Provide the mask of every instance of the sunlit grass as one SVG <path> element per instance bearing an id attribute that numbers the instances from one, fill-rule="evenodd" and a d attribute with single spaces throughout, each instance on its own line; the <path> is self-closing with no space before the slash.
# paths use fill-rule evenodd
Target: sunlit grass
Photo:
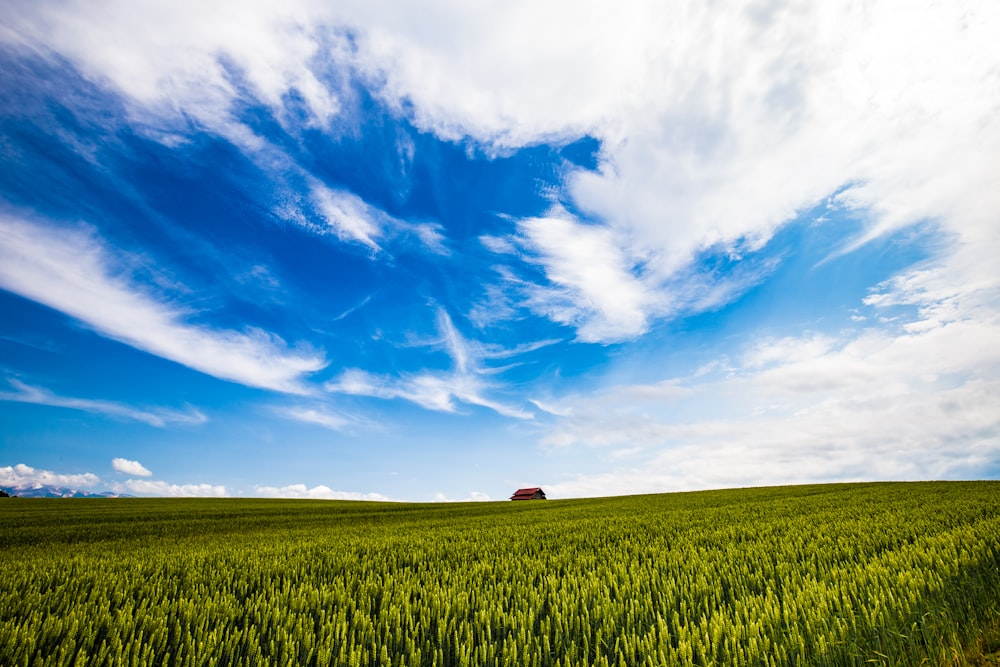
<path id="1" fill-rule="evenodd" d="M 973 654 L 989 652 L 1000 620 L 1000 482 L 803 486 L 563 501 L 442 505 L 227 499 L 1 500 L 0 505 L 0 665 L 256 665 L 860 665 L 961 664 Z"/>

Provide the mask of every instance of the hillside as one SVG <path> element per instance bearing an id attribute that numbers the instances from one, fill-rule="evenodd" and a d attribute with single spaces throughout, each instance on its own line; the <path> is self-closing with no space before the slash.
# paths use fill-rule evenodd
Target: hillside
<path id="1" fill-rule="evenodd" d="M 996 649 L 1000 592 L 1000 482 L 937 482 L 802 486 L 576 500 L 512 503 L 425 504 L 219 499 L 24 499 L 0 504 L 0 664 L 178 664 L 429 665 L 974 664 Z"/>

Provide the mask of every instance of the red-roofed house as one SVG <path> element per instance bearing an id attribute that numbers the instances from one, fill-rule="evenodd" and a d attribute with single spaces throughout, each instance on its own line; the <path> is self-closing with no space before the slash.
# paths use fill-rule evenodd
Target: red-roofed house
<path id="1" fill-rule="evenodd" d="M 547 500 L 544 491 L 538 487 L 533 487 L 531 488 L 526 488 L 518 489 L 510 498 L 510 500 Z"/>

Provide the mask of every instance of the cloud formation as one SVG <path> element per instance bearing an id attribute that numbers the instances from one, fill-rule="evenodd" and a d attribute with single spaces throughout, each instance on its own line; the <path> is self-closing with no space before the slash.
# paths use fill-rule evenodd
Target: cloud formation
<path id="1" fill-rule="evenodd" d="M 880 308 L 905 302 L 920 307 L 916 317 L 896 323 L 899 331 L 888 332 L 875 326 L 834 336 L 809 334 L 778 339 L 762 339 L 749 346 L 742 357 L 688 378 L 674 378 L 655 385 L 625 385 L 590 396 L 568 398 L 549 411 L 556 417 L 545 439 L 550 446 L 599 447 L 611 468 L 605 473 L 583 473 L 549 486 L 558 495 L 680 490 L 734 486 L 868 479 L 979 478 L 1000 456 L 1000 410 L 1000 352 L 994 342 L 1000 338 L 1000 316 L 983 314 L 975 289 L 965 292 L 966 299 L 912 287 L 929 279 L 918 271 L 886 285 L 869 300 Z"/>
<path id="2" fill-rule="evenodd" d="M 312 487 L 308 487 L 304 484 L 293 484 L 282 487 L 266 486 L 255 486 L 255 491 L 258 496 L 272 498 L 308 499 L 342 500 L 365 501 L 391 501 L 392 499 L 377 493 L 367 493 L 340 491 L 336 491 L 324 485 L 319 485 Z"/>
<path id="3" fill-rule="evenodd" d="M 39 486 L 80 487 L 93 487 L 100 482 L 100 478 L 91 473 L 83 473 L 67 474 L 57 473 L 47 470 L 39 470 L 23 464 L 18 464 L 13 466 L 0 467 L 0 485 L 21 489 L 25 489 Z"/>
<path id="4" fill-rule="evenodd" d="M 521 220 L 518 224 L 522 245 L 529 250 L 531 259 L 543 267 L 550 286 L 531 286 L 526 292 L 528 307 L 545 315 L 557 322 L 575 326 L 580 340 L 588 342 L 608 342 L 635 338 L 646 332 L 650 316 L 662 299 L 657 293 L 655 285 L 646 284 L 637 273 L 637 262 L 628 257 L 607 227 L 581 224 L 562 210 L 546 217 Z"/>
<path id="5" fill-rule="evenodd" d="M 44 388 L 29 385 L 15 379 L 8 379 L 8 383 L 15 391 L 0 392 L 0 400 L 52 406 L 106 415 L 118 419 L 125 419 L 143 422 L 151 426 L 162 428 L 168 425 L 197 425 L 207 422 L 207 416 L 193 408 L 189 408 L 185 411 L 180 411 L 161 408 L 138 408 L 119 403 L 108 401 L 60 396 Z"/>
<path id="6" fill-rule="evenodd" d="M 126 491 L 134 494 L 161 497 L 225 497 L 229 495 L 224 485 L 198 484 L 174 484 L 159 480 L 129 479 L 122 483 L 114 485 L 117 491 Z"/>
<path id="7" fill-rule="evenodd" d="M 534 306 L 554 321 L 576 327 L 581 339 L 608 342 L 641 336 L 652 319 L 717 307 L 743 293 L 739 285 L 717 290 L 691 267 L 697 257 L 707 252 L 737 259 L 759 252 L 779 227 L 838 191 L 837 204 L 870 220 L 864 233 L 844 250 L 915 223 L 932 219 L 962 244 L 984 244 L 996 252 L 995 215 L 1000 206 L 995 155 L 1000 151 L 1000 55 L 989 45 L 1000 24 L 1000 13 L 991 2 L 903 3 L 890 0 L 831 8 L 783 1 L 764 6 L 748 0 L 711 6 L 689 1 L 667 7 L 513 3 L 502 13 L 452 11 L 446 16 L 423 9 L 420 16 L 361 17 L 356 66 L 383 83 L 382 95 L 391 102 L 404 101 L 418 125 L 445 138 L 470 138 L 501 151 L 546 140 L 589 134 L 602 141 L 597 170 L 569 168 L 560 198 L 588 216 L 587 225 L 568 222 L 565 216 L 523 221 L 518 228 L 548 278 L 533 288 Z M 620 289 L 621 302 L 606 299 L 612 285 Z M 557 22 L 559 40 L 549 37 Z M 511 53 L 505 45 L 526 45 Z"/>
<path id="8" fill-rule="evenodd" d="M 282 123 L 291 119 L 336 135 L 350 107 L 352 77 L 419 128 L 450 141 L 471 141 L 499 154 L 529 145 L 593 136 L 602 142 L 597 170 L 568 168 L 561 197 L 593 219 L 587 226 L 571 225 L 563 218 L 526 220 L 519 226 L 550 279 L 536 288 L 534 306 L 554 321 L 576 327 L 582 340 L 611 341 L 640 336 L 652 319 L 677 313 L 662 302 L 700 253 L 746 254 L 761 249 L 779 226 L 838 190 L 840 203 L 872 217 L 860 242 L 930 218 L 971 243 L 1000 207 L 994 156 L 1000 152 L 1000 103 L 996 94 L 1000 57 L 991 46 L 1000 21 L 995 3 L 884 0 L 834 7 L 734 0 L 709 7 L 694 0 L 657 8 L 641 3 L 615 8 L 599 2 L 506 3 L 502 11 L 471 10 L 442 0 L 387 11 L 377 3 L 300 1 L 202 4 L 151 2 L 139 8 L 103 2 L 14 3 L 4 41 L 52 50 L 124 95 L 133 113 L 159 127 L 195 122 L 252 153 L 277 151 L 236 119 L 234 109 L 246 98 L 266 105 Z M 377 250 L 381 226 L 371 206 L 352 196 L 317 184 L 312 196 L 330 227 L 340 236 Z M 601 276 L 624 290 L 620 302 L 608 300 Z M 575 267 L 573 259 L 597 257 L 589 272 Z M 579 232 L 570 246 L 561 245 L 570 229 Z M 940 166 L 962 164 L 952 178 Z"/>
<path id="9" fill-rule="evenodd" d="M 433 344 L 446 350 L 454 366 L 450 371 L 426 371 L 401 375 L 396 377 L 378 375 L 359 369 L 349 369 L 324 385 L 329 392 L 389 399 L 401 398 L 433 411 L 457 412 L 455 401 L 487 408 L 505 416 L 520 419 L 533 419 L 532 413 L 489 397 L 489 393 L 498 387 L 484 378 L 490 372 L 481 364 L 488 353 L 479 346 L 471 343 L 461 336 L 446 311 L 439 309 L 437 319 L 441 338 Z"/>
<path id="10" fill-rule="evenodd" d="M 150 477 L 154 474 L 142 465 L 139 461 L 117 457 L 112 460 L 112 468 L 117 472 L 137 477 Z"/>
<path id="11" fill-rule="evenodd" d="M 356 422 L 352 418 L 320 408 L 308 407 L 290 407 L 281 409 L 280 408 L 279 413 L 286 418 L 304 423 L 317 425 L 331 430 L 338 431 Z"/>
<path id="12" fill-rule="evenodd" d="M 63 312 L 108 337 L 215 377 L 254 387 L 299 394 L 308 392 L 301 380 L 302 376 L 321 369 L 327 364 L 322 355 L 312 350 L 292 350 L 278 337 L 263 330 L 250 328 L 243 332 L 211 329 L 188 321 L 193 314 L 179 308 L 128 277 L 125 264 L 98 238 L 83 229 L 63 229 L 0 213 L 0 287 Z"/>
<path id="13" fill-rule="evenodd" d="M 915 224 L 934 238 L 927 258 L 874 288 L 862 304 L 864 329 L 755 336 L 747 347 L 699 375 L 636 384 L 610 370 L 621 386 L 587 395 L 536 399 L 547 445 L 601 452 L 612 472 L 586 472 L 550 489 L 562 495 L 868 476 L 971 475 L 985 462 L 997 460 L 997 362 L 1000 232 L 1000 50 L 1000 6 L 989 0 L 875 0 L 832 5 L 785 0 L 678 1 L 665 5 L 513 0 L 492 11 L 433 0 L 403 7 L 376 2 L 303 0 L 234 2 L 83 0 L 12 0 L 0 29 L 3 46 L 70 65 L 124 108 L 132 132 L 175 147 L 199 135 L 227 141 L 259 168 L 276 193 L 275 217 L 383 256 L 393 240 L 412 237 L 434 254 L 462 247 L 434 222 L 407 222 L 313 172 L 321 168 L 302 158 L 307 135 L 335 141 L 359 131 L 364 103 L 383 104 L 418 133 L 462 145 L 470 155 L 509 155 L 547 143 L 552 155 L 581 136 L 597 140 L 592 165 L 556 164 L 542 195 L 552 206 L 546 214 L 495 212 L 506 229 L 476 230 L 462 222 L 496 258 L 498 280 L 467 316 L 478 325 L 517 323 L 531 313 L 574 332 L 578 342 L 623 343 L 644 336 L 664 320 L 720 307 L 735 300 L 783 260 L 768 245 L 781 228 L 823 202 L 838 213 L 830 225 L 858 225 L 861 231 L 832 233 L 828 259 L 843 257 Z M 101 334 L 221 379 L 291 394 L 309 394 L 308 375 L 327 366 L 321 351 L 291 346 L 269 331 L 212 329 L 168 291 L 136 279 L 123 255 L 86 228 L 65 229 L 7 213 L 0 215 L 0 286 L 73 317 Z M 492 347 L 463 337 L 442 309 L 434 346 L 447 352 L 451 366 L 388 374 L 350 367 L 324 386 L 331 392 L 409 401 L 432 411 L 459 412 L 462 405 L 479 405 L 514 419 L 534 416 L 500 387 Z M 54 394 L 24 383 L 5 397 L 164 425 L 185 415 Z M 343 416 L 313 406 L 289 409 L 283 416 L 337 430 Z M 283 129 L 268 137 L 243 114 L 249 108 Z M 399 138 L 392 161 L 413 162 L 415 144 Z M 715 259 L 726 265 L 725 276 L 706 269 Z"/>
<path id="14" fill-rule="evenodd" d="M 318 183 L 314 185 L 312 196 L 326 222 L 342 240 L 349 240 L 359 242 L 367 246 L 375 253 L 381 250 L 375 239 L 382 235 L 382 230 L 387 218 L 384 213 L 365 203 L 362 199 L 349 192 L 331 189 Z"/>
<path id="15" fill-rule="evenodd" d="M 412 223 L 397 219 L 351 192 L 341 189 L 329 187 L 312 178 L 311 193 L 312 202 L 325 224 L 341 241 L 357 243 L 367 246 L 374 256 L 383 252 L 379 239 L 397 239 L 401 237 L 414 237 L 426 251 L 438 255 L 449 255 L 440 225 L 433 223 Z"/>

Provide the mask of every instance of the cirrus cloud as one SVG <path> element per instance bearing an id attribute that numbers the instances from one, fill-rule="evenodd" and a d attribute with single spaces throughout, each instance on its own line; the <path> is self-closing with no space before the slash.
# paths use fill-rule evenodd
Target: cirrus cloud
<path id="1" fill-rule="evenodd" d="M 60 396 L 44 388 L 29 385 L 15 379 L 8 379 L 8 383 L 13 387 L 14 391 L 8 392 L 0 392 L 0 400 L 45 405 L 107 415 L 115 418 L 139 421 L 155 427 L 164 427 L 169 424 L 196 425 L 207 422 L 207 417 L 199 411 L 193 408 L 183 411 L 172 410 L 161 408 L 138 408 L 110 401 Z"/>
<path id="2" fill-rule="evenodd" d="M 490 397 L 489 392 L 497 387 L 483 377 L 491 372 L 482 363 L 485 358 L 504 358 L 505 352 L 470 343 L 458 332 L 446 310 L 438 309 L 437 321 L 441 338 L 431 344 L 443 348 L 452 360 L 453 368 L 447 372 L 430 371 L 402 374 L 398 377 L 377 375 L 357 368 L 348 369 L 323 386 L 329 392 L 372 397 L 389 400 L 399 398 L 412 402 L 426 409 L 444 412 L 457 412 L 456 401 L 489 409 L 504 416 L 526 420 L 534 418 L 532 413 Z M 517 351 L 530 351 L 539 347 L 530 345 Z M 537 345 L 543 346 L 551 341 L 545 341 Z"/>
<path id="3" fill-rule="evenodd" d="M 150 290 L 121 275 L 124 268 L 104 242 L 85 229 L 62 229 L 0 212 L 0 287 L 65 313 L 105 336 L 218 378 L 250 386 L 297 394 L 308 393 L 300 377 L 325 367 L 326 362 L 321 354 L 311 350 L 290 350 L 279 337 L 259 329 L 249 329 L 243 332 L 213 329 L 188 322 L 191 314 L 152 294 Z"/>

